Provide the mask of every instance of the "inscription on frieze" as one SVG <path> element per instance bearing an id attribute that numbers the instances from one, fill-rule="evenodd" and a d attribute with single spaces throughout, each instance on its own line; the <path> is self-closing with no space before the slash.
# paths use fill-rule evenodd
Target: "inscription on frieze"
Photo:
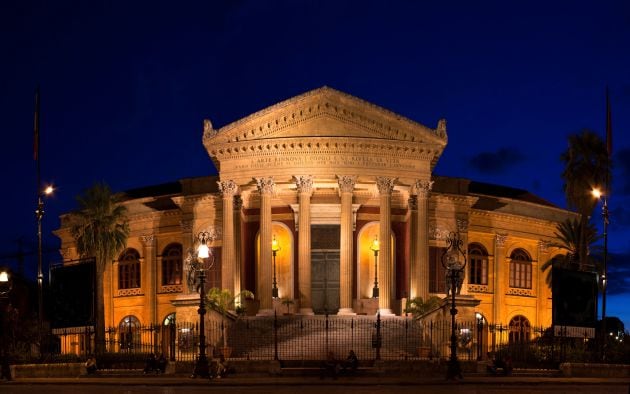
<path id="1" fill-rule="evenodd" d="M 371 156 L 366 153 L 366 155 L 356 156 L 348 156 L 324 154 L 313 155 L 289 156 L 274 156 L 254 157 L 239 162 L 234 166 L 234 170 L 265 169 L 271 167 L 285 167 L 289 166 L 308 167 L 318 166 L 327 167 L 339 167 L 386 168 L 406 170 L 416 170 L 415 161 L 393 157 L 385 157 Z"/>

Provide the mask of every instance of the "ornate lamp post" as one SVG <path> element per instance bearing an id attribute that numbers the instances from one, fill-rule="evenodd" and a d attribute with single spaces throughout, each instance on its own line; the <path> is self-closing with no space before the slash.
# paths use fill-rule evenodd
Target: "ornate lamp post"
<path id="1" fill-rule="evenodd" d="M 281 248 L 274 234 L 272 242 L 273 264 L 273 273 L 272 294 L 272 298 L 278 298 L 279 296 L 276 277 L 276 258 L 277 252 L 281 250 Z"/>
<path id="2" fill-rule="evenodd" d="M 192 377 L 198 377 L 208 378 L 210 377 L 208 360 L 206 354 L 205 325 L 205 316 L 206 312 L 205 303 L 205 286 L 206 270 L 212 266 L 214 262 L 214 257 L 210 252 L 207 242 L 209 239 L 209 232 L 201 232 L 198 236 L 200 243 L 194 256 L 190 252 L 187 258 L 188 262 L 193 270 L 198 273 L 199 283 L 199 292 L 200 296 L 198 312 L 199 316 L 199 351 L 197 360 L 194 367 Z M 210 261 L 209 267 L 205 268 L 205 260 L 211 256 L 213 257 Z"/>
<path id="3" fill-rule="evenodd" d="M 41 345 L 41 337 L 43 325 L 43 283 L 42 260 L 42 221 L 44 213 L 44 206 L 43 197 L 51 194 L 54 190 L 52 186 L 47 186 L 46 188 L 38 190 L 38 204 L 35 212 L 37 223 L 38 251 L 38 270 L 37 274 L 38 296 L 38 335 Z M 38 188 L 40 187 L 39 180 L 39 175 L 38 178 Z"/>
<path id="4" fill-rule="evenodd" d="M 483 342 L 482 344 L 483 338 L 483 332 L 484 318 L 482 314 L 478 312 L 475 314 L 477 325 L 477 361 L 481 361 L 483 357 Z"/>
<path id="5" fill-rule="evenodd" d="M 606 359 L 605 352 L 608 335 L 607 336 L 606 319 L 606 304 L 607 282 L 607 269 L 608 237 L 609 212 L 607 202 L 607 195 L 598 189 L 593 189 L 592 193 L 595 198 L 601 199 L 602 203 L 603 231 L 604 246 L 603 257 L 603 270 L 601 279 L 602 283 L 602 336 L 603 340 L 602 349 L 602 358 Z"/>
<path id="6" fill-rule="evenodd" d="M 463 241 L 458 233 L 451 232 L 446 240 L 447 248 L 445 252 L 442 256 L 442 265 L 446 270 L 446 278 L 447 282 L 450 286 L 451 304 L 450 315 L 451 313 L 451 345 L 450 343 L 451 352 L 447 370 L 447 379 L 451 379 L 462 378 L 461 368 L 457 356 L 457 345 L 456 322 L 455 317 L 457 313 L 455 295 L 459 293 L 461 282 L 466 264 L 466 256 L 464 250 L 462 249 Z M 463 261 L 460 261 L 460 256 Z"/>
<path id="7" fill-rule="evenodd" d="M 375 238 L 370 247 L 370 248 L 374 253 L 375 276 L 374 281 L 373 293 L 372 297 L 374 298 L 378 298 L 379 297 L 378 276 L 378 258 L 379 246 L 379 242 L 377 237 L 375 237 Z"/>

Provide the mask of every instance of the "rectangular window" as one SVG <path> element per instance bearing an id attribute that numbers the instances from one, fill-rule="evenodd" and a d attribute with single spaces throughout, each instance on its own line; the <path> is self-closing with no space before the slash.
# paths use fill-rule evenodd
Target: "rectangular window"
<path id="1" fill-rule="evenodd" d="M 429 247 L 429 293 L 445 293 L 446 289 L 445 282 L 445 269 L 442 265 L 441 259 L 447 248 L 441 247 Z"/>
<path id="2" fill-rule="evenodd" d="M 531 262 L 525 261 L 516 260 L 512 260 L 510 264 L 510 287 L 518 288 L 531 289 L 532 285 L 532 267 Z"/>

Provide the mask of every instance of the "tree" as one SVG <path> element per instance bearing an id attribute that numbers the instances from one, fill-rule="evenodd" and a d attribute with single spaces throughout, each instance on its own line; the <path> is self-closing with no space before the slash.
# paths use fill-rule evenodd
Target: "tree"
<path id="1" fill-rule="evenodd" d="M 71 226 L 70 231 L 76 242 L 77 250 L 81 258 L 94 258 L 96 263 L 96 300 L 95 329 L 95 354 L 102 354 L 104 350 L 105 336 L 103 281 L 106 264 L 112 261 L 116 255 L 122 251 L 126 246 L 127 239 L 130 231 L 126 216 L 126 208 L 120 205 L 108 186 L 104 183 L 95 183 L 92 187 L 84 191 L 82 195 L 77 196 L 78 209 L 70 214 Z"/>
<path id="2" fill-rule="evenodd" d="M 565 255 L 557 255 L 544 263 L 540 267 L 542 272 L 547 272 L 546 277 L 546 283 L 550 288 L 552 283 L 552 271 L 554 267 L 575 270 L 581 269 L 578 259 L 578 247 L 580 239 L 584 239 L 587 247 L 587 258 L 586 263 L 582 268 L 594 267 L 598 265 L 598 261 L 593 256 L 590 252 L 593 250 L 593 244 L 599 239 L 595 225 L 591 222 L 587 223 L 585 236 L 581 236 L 582 227 L 579 219 L 575 218 L 570 218 L 558 224 L 554 235 L 559 240 L 549 246 L 556 247 L 567 252 Z"/>
<path id="3" fill-rule="evenodd" d="M 611 165 L 605 142 L 595 133 L 586 129 L 582 133 L 569 136 L 567 150 L 561 154 L 561 159 L 565 166 L 562 174 L 563 188 L 569 207 L 577 211 L 581 215 L 579 221 L 580 229 L 577 245 L 577 254 L 578 268 L 583 271 L 588 263 L 588 243 L 585 238 L 589 219 L 598 201 L 591 195 L 593 188 L 605 186 L 610 178 Z"/>
<path id="4" fill-rule="evenodd" d="M 254 294 L 248 290 L 244 290 L 233 296 L 230 290 L 217 288 L 211 288 L 206 294 L 207 306 L 211 309 L 221 314 L 222 315 L 223 335 L 223 348 L 227 348 L 227 335 L 228 329 L 226 319 L 229 307 L 234 304 L 236 300 L 243 297 L 248 298 L 253 298 Z"/>

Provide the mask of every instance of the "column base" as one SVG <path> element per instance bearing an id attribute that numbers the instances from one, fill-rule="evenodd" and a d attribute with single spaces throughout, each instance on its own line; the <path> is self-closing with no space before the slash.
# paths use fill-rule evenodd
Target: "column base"
<path id="1" fill-rule="evenodd" d="M 256 314 L 256 316 L 274 316 L 274 310 L 272 309 L 260 309 Z"/>
<path id="2" fill-rule="evenodd" d="M 395 316 L 395 314 L 392 309 L 386 308 L 381 308 L 377 311 L 380 312 L 381 317 L 382 316 Z"/>
<path id="3" fill-rule="evenodd" d="M 298 314 L 301 315 L 314 315 L 313 309 L 311 308 L 300 308 Z"/>
<path id="4" fill-rule="evenodd" d="M 356 315 L 352 308 L 340 308 L 337 314 L 338 315 Z"/>

